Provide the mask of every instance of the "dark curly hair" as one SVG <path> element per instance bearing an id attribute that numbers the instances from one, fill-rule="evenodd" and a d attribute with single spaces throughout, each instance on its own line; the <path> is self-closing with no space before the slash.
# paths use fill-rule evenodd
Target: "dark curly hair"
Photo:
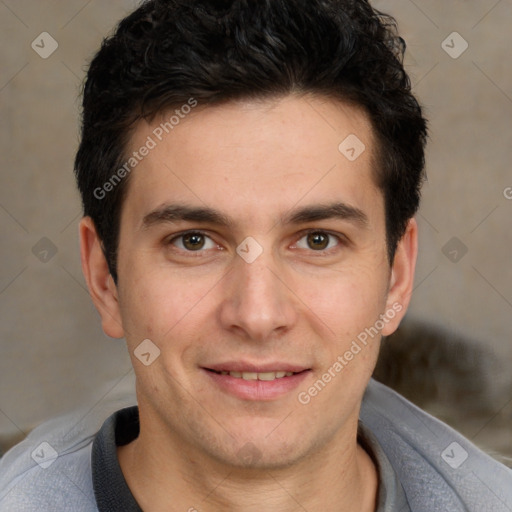
<path id="1" fill-rule="evenodd" d="M 240 99 L 255 99 L 284 96 L 293 93 L 314 93 L 363 107 L 370 118 L 376 140 L 374 173 L 376 183 L 384 193 L 388 254 L 392 263 L 397 244 L 403 235 L 408 221 L 417 211 L 424 170 L 424 148 L 427 135 L 426 123 L 419 104 L 411 93 L 411 85 L 402 63 L 405 44 L 397 35 L 395 19 L 373 9 L 366 0 L 148 0 L 120 23 L 114 34 L 104 40 L 101 48 L 91 62 L 84 87 L 81 141 L 75 160 L 75 172 L 83 203 L 84 214 L 93 218 L 112 276 L 117 283 L 116 263 L 121 210 L 129 179 L 129 174 L 106 194 L 97 192 L 126 161 L 126 147 L 137 121 L 143 119 L 150 120 L 159 114 L 188 103 L 191 99 L 204 106 Z"/>

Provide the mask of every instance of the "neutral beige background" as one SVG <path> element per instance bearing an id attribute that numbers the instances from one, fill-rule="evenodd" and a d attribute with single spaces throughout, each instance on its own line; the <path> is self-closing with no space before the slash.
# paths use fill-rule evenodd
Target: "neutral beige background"
<path id="1" fill-rule="evenodd" d="M 139 2 L 124 0 L 0 0 L 0 104 L 1 126 L 0 157 L 1 167 L 0 210 L 1 249 L 0 288 L 0 436 L 22 435 L 40 421 L 78 405 L 94 408 L 104 398 L 131 388 L 133 376 L 123 341 L 110 340 L 102 333 L 97 316 L 86 291 L 80 269 L 77 234 L 80 205 L 71 167 L 77 144 L 79 90 L 87 61 L 116 22 Z M 408 46 L 407 65 L 417 93 L 430 119 L 431 140 L 428 152 L 428 177 L 419 219 L 421 247 L 414 298 L 409 315 L 451 328 L 476 340 L 497 354 L 503 365 L 492 378 L 508 387 L 495 413 L 512 410 L 511 362 L 512 270 L 510 255 L 512 244 L 512 200 L 505 197 L 507 189 L 512 199 L 512 141 L 511 136 L 512 100 L 512 0 L 415 0 L 378 0 L 373 5 L 395 15 Z M 48 31 L 60 46 L 48 59 L 42 59 L 30 46 L 40 33 Z M 456 30 L 470 46 L 457 60 L 447 55 L 441 43 Z M 455 236 L 467 247 L 467 254 L 455 264 L 444 254 L 443 247 Z M 50 258 L 42 263 L 32 249 L 44 236 L 52 242 L 40 242 Z"/>

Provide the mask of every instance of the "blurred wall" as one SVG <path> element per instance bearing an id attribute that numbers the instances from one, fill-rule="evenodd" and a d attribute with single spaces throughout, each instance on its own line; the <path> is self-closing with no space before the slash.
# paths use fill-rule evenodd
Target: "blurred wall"
<path id="1" fill-rule="evenodd" d="M 114 24 L 138 3 L 133 0 L 0 0 L 0 113 L 1 117 L 0 258 L 0 351 L 0 436 L 22 435 L 40 421 L 81 404 L 93 408 L 107 397 L 133 386 L 133 374 L 123 341 L 109 339 L 103 334 L 80 270 L 77 229 L 81 211 L 72 170 L 77 141 L 79 91 L 87 62 Z M 415 293 L 408 316 L 442 325 L 475 339 L 498 356 L 505 365 L 495 380 L 510 382 L 512 293 L 512 267 L 509 253 L 512 246 L 512 136 L 511 0 L 426 0 L 377 0 L 373 5 L 395 16 L 408 47 L 406 62 L 416 91 L 430 119 L 431 138 L 428 153 L 428 182 L 425 186 L 419 219 L 420 247 Z M 502 410 L 511 409 L 512 391 L 503 398 Z"/>

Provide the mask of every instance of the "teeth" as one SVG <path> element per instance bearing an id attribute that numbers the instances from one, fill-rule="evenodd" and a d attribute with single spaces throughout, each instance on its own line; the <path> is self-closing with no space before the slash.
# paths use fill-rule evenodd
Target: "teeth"
<path id="1" fill-rule="evenodd" d="M 278 371 L 276 372 L 262 372 L 258 373 L 254 372 L 240 372 L 232 371 L 230 372 L 224 371 L 219 372 L 223 375 L 229 375 L 235 378 L 241 378 L 245 380 L 253 380 L 270 381 L 281 378 L 286 377 L 292 376 L 293 372 Z"/>
<path id="2" fill-rule="evenodd" d="M 269 381 L 273 380 L 277 378 L 277 372 L 263 372 L 265 373 L 254 374 L 257 376 L 258 380 Z"/>

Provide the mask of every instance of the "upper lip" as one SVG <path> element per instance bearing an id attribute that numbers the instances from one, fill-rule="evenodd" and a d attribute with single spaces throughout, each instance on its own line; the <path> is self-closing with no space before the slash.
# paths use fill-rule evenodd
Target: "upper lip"
<path id="1" fill-rule="evenodd" d="M 205 366 L 203 368 L 220 372 L 224 371 L 246 372 L 261 373 L 283 371 L 297 373 L 310 369 L 305 366 L 292 364 L 284 362 L 255 363 L 240 361 L 226 361 L 226 362 Z"/>

